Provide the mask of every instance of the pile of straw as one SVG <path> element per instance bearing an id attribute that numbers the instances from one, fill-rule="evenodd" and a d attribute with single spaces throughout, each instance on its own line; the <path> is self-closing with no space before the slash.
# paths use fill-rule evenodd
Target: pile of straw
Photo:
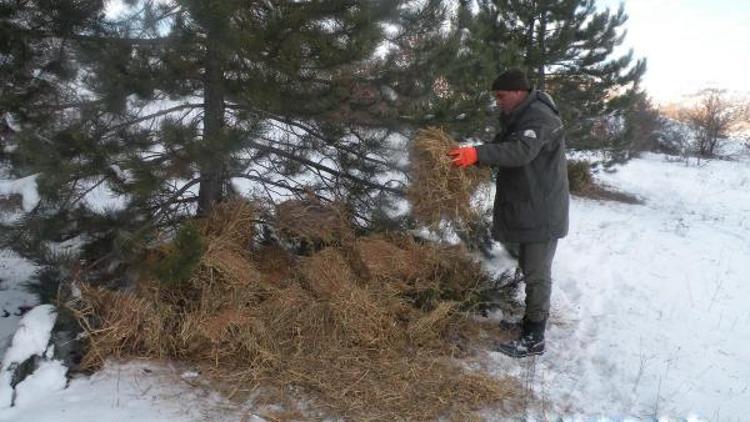
<path id="1" fill-rule="evenodd" d="M 412 206 L 412 214 L 418 222 L 435 229 L 445 220 L 460 225 L 467 225 L 478 218 L 478 214 L 471 206 L 471 198 L 482 184 L 488 181 L 491 173 L 488 168 L 473 167 L 465 169 L 454 168 L 447 153 L 458 144 L 440 128 L 431 127 L 419 131 L 411 144 L 410 155 L 410 186 L 407 192 L 407 197 Z"/>
<path id="2" fill-rule="evenodd" d="M 353 232 L 349 223 L 346 212 L 340 207 L 335 205 L 326 205 L 316 198 L 311 196 L 310 198 L 289 200 L 276 206 L 276 218 L 275 227 L 282 236 L 296 240 L 316 244 L 321 243 L 325 244 L 353 237 Z"/>
<path id="3" fill-rule="evenodd" d="M 89 335 L 91 346 L 83 364 L 95 369 L 107 359 L 134 357 L 178 359 L 198 367 L 238 397 L 255 391 L 262 385 L 271 402 L 282 403 L 290 394 L 311 403 L 315 417 L 334 416 L 357 420 L 432 420 L 443 417 L 465 420 L 473 416 L 472 411 L 491 406 L 516 406 L 521 402 L 522 386 L 508 378 L 503 380 L 464 370 L 454 359 L 465 354 L 481 334 L 477 324 L 463 312 L 476 287 L 487 277 L 462 249 L 418 242 L 404 235 L 377 235 L 353 239 L 351 243 L 327 247 L 307 257 L 292 256 L 276 245 L 249 247 L 247 226 L 253 207 L 234 203 L 243 211 L 220 209 L 209 219 L 198 223 L 206 250 L 188 283 L 177 285 L 162 285 L 153 277 L 144 277 L 135 292 L 117 292 L 84 286 L 77 316 Z"/>

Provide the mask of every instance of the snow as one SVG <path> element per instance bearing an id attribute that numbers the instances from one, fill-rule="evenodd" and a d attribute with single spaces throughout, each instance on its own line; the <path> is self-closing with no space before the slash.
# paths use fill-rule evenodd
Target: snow
<path id="1" fill-rule="evenodd" d="M 19 323 L 10 346 L 6 351 L 0 367 L 0 409 L 11 406 L 14 394 L 11 384 L 13 373 L 16 367 L 35 355 L 44 356 L 47 349 L 53 327 L 57 316 L 53 305 L 39 305 L 26 313 Z M 58 385 L 59 381 L 52 378 L 55 372 L 50 372 L 49 367 L 45 367 L 36 379 L 29 379 L 29 384 L 25 387 L 25 391 L 30 391 L 35 394 L 39 390 L 44 390 L 48 387 Z M 65 380 L 65 370 L 62 374 L 63 387 Z M 17 389 L 15 395 L 20 396 Z"/>
<path id="2" fill-rule="evenodd" d="M 113 421 L 146 421 L 195 422 L 208 420 L 215 421 L 264 421 L 238 406 L 229 404 L 215 393 L 203 388 L 194 387 L 179 378 L 174 369 L 167 366 L 134 362 L 127 364 L 110 363 L 92 376 L 72 379 L 67 388 L 47 389 L 45 395 L 35 396 L 20 394 L 15 407 L 0 409 L 0 421 L 50 422 Z M 25 383 L 35 384 L 32 388 L 44 388 L 43 381 L 47 377 L 59 387 L 59 378 L 55 377 L 56 368 L 50 363 L 36 379 L 19 384 L 19 389 Z M 37 377 L 38 371 L 31 377 Z M 31 385 L 23 388 L 31 389 Z"/>
<path id="3" fill-rule="evenodd" d="M 36 182 L 37 174 L 23 178 L 14 180 L 0 180 L 0 195 L 10 196 L 8 195 L 19 194 L 24 198 L 22 204 L 25 212 L 29 212 L 36 207 L 40 200 L 39 193 L 38 195 Z"/>
<path id="4" fill-rule="evenodd" d="M 6 348 L 9 344 L 21 318 L 21 309 L 30 309 L 37 303 L 34 296 L 24 290 L 22 286 L 36 271 L 36 267 L 29 261 L 8 250 L 0 250 L 0 355 L 4 354 Z"/>
<path id="5" fill-rule="evenodd" d="M 382 85 L 380 88 L 381 94 L 389 101 L 393 102 L 398 100 L 399 96 L 397 92 L 391 87 L 386 85 Z"/>
<path id="6" fill-rule="evenodd" d="M 15 387 L 17 397 L 15 402 L 15 406 L 24 407 L 35 404 L 42 401 L 50 394 L 63 390 L 67 383 L 66 375 L 68 368 L 63 365 L 61 361 L 54 360 L 52 361 L 43 361 L 35 371 Z"/>
<path id="7" fill-rule="evenodd" d="M 37 306 L 25 314 L 19 323 L 11 344 L 4 356 L 2 367 L 4 371 L 12 363 L 19 363 L 24 361 L 35 354 L 42 355 L 46 350 L 49 342 L 51 331 L 56 319 L 56 313 L 53 305 L 46 304 Z"/>
<path id="8" fill-rule="evenodd" d="M 83 186 L 87 189 L 91 189 L 82 199 L 82 203 L 93 212 L 100 214 L 105 214 L 108 212 L 116 212 L 126 209 L 130 201 L 129 197 L 125 195 L 119 195 L 112 190 L 111 187 L 103 183 L 98 185 L 92 181 Z"/>
<path id="9" fill-rule="evenodd" d="M 620 419 L 624 416 L 641 418 L 665 416 L 705 420 L 742 421 L 750 411 L 750 312 L 747 305 L 750 289 L 747 277 L 750 272 L 750 160 L 732 161 L 710 160 L 701 167 L 666 161 L 665 156 L 649 154 L 617 169 L 615 173 L 600 172 L 599 180 L 645 199 L 645 205 L 631 205 L 574 199 L 571 205 L 571 233 L 560 242 L 553 269 L 553 298 L 547 353 L 530 365 L 492 352 L 493 373 L 511 372 L 525 378 L 533 370 L 533 388 L 552 414 Z M 496 263 L 499 268 L 516 264 L 506 259 Z"/>

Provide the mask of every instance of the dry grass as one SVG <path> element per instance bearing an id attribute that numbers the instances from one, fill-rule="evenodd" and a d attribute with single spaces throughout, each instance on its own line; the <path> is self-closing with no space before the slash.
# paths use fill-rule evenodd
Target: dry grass
<path id="1" fill-rule="evenodd" d="M 343 241 L 353 238 L 353 232 L 346 211 L 340 206 L 323 204 L 316 197 L 311 197 L 303 199 L 288 200 L 276 206 L 276 227 L 281 235 L 297 240 L 315 243 L 330 243 L 336 241 Z"/>
<path id="2" fill-rule="evenodd" d="M 596 200 L 618 202 L 635 205 L 643 204 L 643 201 L 634 195 L 627 193 L 618 191 L 608 186 L 600 185 L 596 183 L 592 183 L 592 185 L 582 191 L 574 193 L 576 195 Z"/>
<path id="3" fill-rule="evenodd" d="M 115 292 L 84 286 L 77 316 L 90 335 L 91 346 L 84 363 L 95 368 L 111 357 L 174 358 L 199 366 L 231 395 L 240 396 L 262 386 L 269 394 L 268 401 L 282 403 L 290 397 L 303 398 L 313 405 L 305 411 L 357 420 L 432 420 L 443 417 L 467 421 L 474 410 L 494 406 L 518 406 L 523 388 L 510 378 L 502 380 L 465 370 L 454 359 L 480 340 L 480 332 L 463 311 L 476 285 L 486 276 L 461 248 L 419 243 L 405 235 L 380 235 L 353 240 L 354 247 L 330 246 L 308 257 L 296 258 L 274 245 L 247 249 L 248 233 L 235 219 L 250 222 L 250 213 L 221 210 L 214 216 L 198 223 L 207 249 L 188 284 L 165 287 L 153 278 L 144 277 L 135 292 Z"/>
<path id="4" fill-rule="evenodd" d="M 419 131 L 411 144 L 410 157 L 410 186 L 407 192 L 407 197 L 412 206 L 412 213 L 417 221 L 433 228 L 437 228 L 442 220 L 447 220 L 456 224 L 465 225 L 478 218 L 476 211 L 471 206 L 471 198 L 483 182 L 489 181 L 490 169 L 474 167 L 466 169 L 458 169 L 453 167 L 447 153 L 458 144 L 441 129 L 431 127 Z"/>

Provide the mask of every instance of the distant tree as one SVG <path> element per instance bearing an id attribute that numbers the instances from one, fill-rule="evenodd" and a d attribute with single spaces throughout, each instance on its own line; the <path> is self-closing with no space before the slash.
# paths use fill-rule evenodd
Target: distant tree
<path id="1" fill-rule="evenodd" d="M 702 157 L 710 157 L 715 156 L 717 149 L 731 134 L 736 125 L 742 121 L 745 111 L 743 105 L 729 100 L 726 96 L 726 90 L 710 88 L 697 92 L 698 103 L 682 112 L 682 118 L 692 129 L 695 137 L 694 152 Z"/>
<path id="2" fill-rule="evenodd" d="M 622 111 L 622 127 L 612 133 L 615 140 L 611 142 L 613 150 L 612 158 L 615 162 L 627 160 L 636 156 L 641 152 L 660 149 L 660 136 L 664 133 L 666 122 L 665 118 L 653 104 L 645 92 L 638 92 L 633 95 L 631 106 Z"/>

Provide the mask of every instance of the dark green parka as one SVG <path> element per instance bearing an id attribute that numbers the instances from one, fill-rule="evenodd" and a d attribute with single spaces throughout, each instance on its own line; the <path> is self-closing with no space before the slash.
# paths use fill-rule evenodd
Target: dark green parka
<path id="1" fill-rule="evenodd" d="M 568 231 L 569 189 L 568 185 L 564 130 L 557 107 L 548 94 L 532 89 L 527 98 L 511 114 L 502 116 L 503 130 L 492 142 L 477 147 L 478 164 L 499 168 L 494 206 L 493 234 L 497 240 L 522 243 L 541 242 L 564 237 Z"/>

